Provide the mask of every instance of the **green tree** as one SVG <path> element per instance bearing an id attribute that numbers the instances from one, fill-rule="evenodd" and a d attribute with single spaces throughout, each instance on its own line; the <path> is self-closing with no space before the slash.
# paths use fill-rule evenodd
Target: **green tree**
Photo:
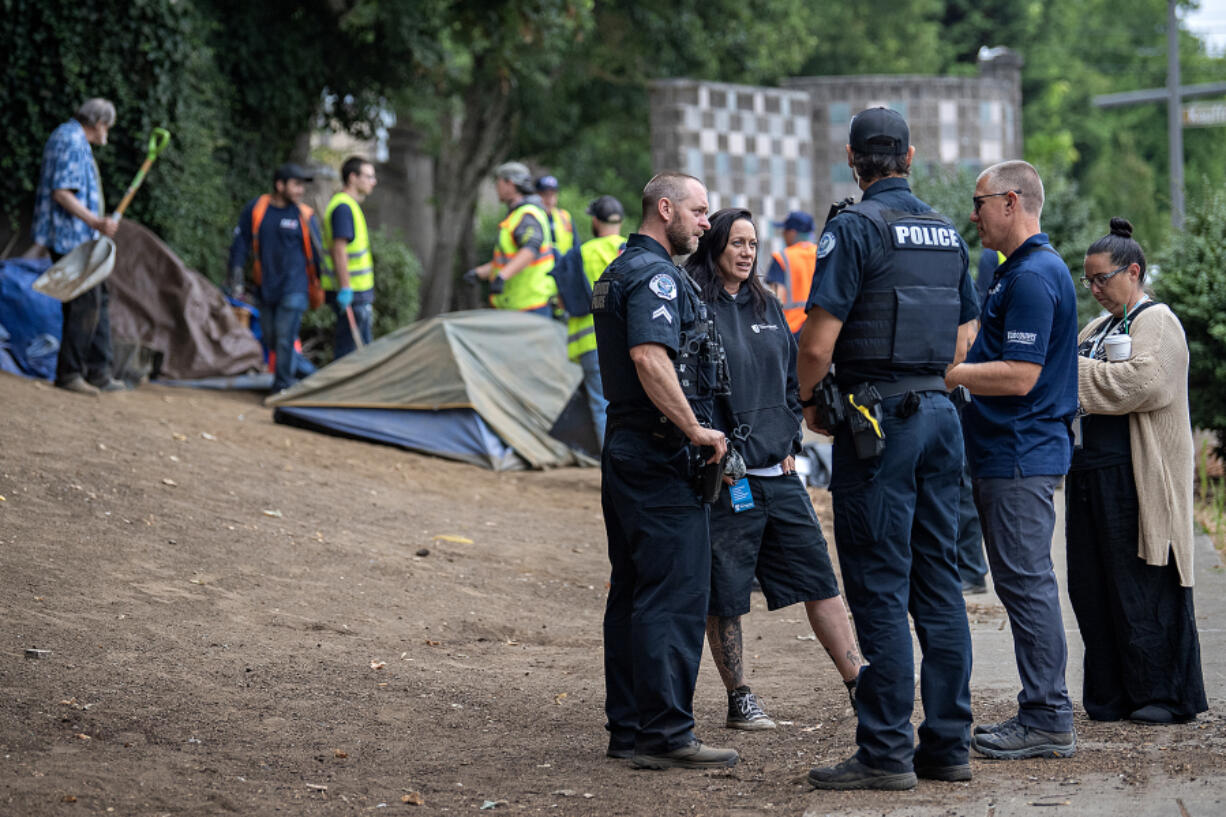
<path id="1" fill-rule="evenodd" d="M 1189 393 L 1192 423 L 1196 427 L 1216 431 L 1219 442 L 1219 456 L 1226 456 L 1226 322 L 1221 317 L 1226 314 L 1226 194 L 1218 187 L 1188 210 L 1183 232 L 1174 235 L 1167 249 L 1153 258 L 1156 275 L 1153 285 L 1157 298 L 1168 304 L 1182 322 L 1187 338 L 1190 358 Z"/>

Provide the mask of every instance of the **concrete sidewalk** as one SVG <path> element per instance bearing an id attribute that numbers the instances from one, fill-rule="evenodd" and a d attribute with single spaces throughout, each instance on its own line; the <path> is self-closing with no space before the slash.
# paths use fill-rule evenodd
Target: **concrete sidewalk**
<path id="1" fill-rule="evenodd" d="M 1051 780 L 1012 791 L 999 791 L 970 814 L 1036 817 L 1035 806 L 1068 805 L 1063 808 L 1040 809 L 1043 814 L 1056 813 L 1118 817 L 1126 815 L 1171 815 L 1175 817 L 1206 817 L 1226 814 L 1226 776 L 1181 779 L 1171 776 L 1156 762 L 1143 770 L 1148 781 L 1134 786 L 1121 774 L 1094 776 L 1081 773 L 1075 781 L 1064 779 L 1058 761 L 1051 761 Z M 1196 572 L 1195 605 L 1205 685 L 1210 709 L 1201 718 L 1221 739 L 1221 715 L 1226 709 L 1226 572 L 1208 537 L 1198 534 L 1195 558 Z M 975 712 L 976 717 L 1013 714 L 1020 683 L 1013 653 L 1012 635 L 1003 607 L 992 591 L 989 577 L 989 594 L 967 597 L 974 652 L 972 691 L 977 701 L 999 698 L 992 713 Z M 1058 516 L 1052 554 L 1060 586 L 1069 656 L 1066 680 L 1077 715 L 1084 716 L 1081 701 L 1083 645 L 1067 595 L 1063 508 L 1063 493 L 1057 495 Z M 1078 737 L 1078 753 L 1135 750 L 1137 745 L 1119 746 Z M 1165 737 L 1161 726 L 1150 731 L 1153 741 L 1160 743 Z M 897 815 L 930 813 L 923 809 L 892 812 Z"/>

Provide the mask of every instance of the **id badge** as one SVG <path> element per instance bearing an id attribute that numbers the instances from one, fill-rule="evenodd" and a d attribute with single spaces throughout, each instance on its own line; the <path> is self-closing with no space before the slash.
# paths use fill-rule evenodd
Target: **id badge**
<path id="1" fill-rule="evenodd" d="M 732 510 L 737 513 L 754 508 L 754 503 L 750 486 L 747 477 L 744 477 L 733 484 L 729 487 Z"/>

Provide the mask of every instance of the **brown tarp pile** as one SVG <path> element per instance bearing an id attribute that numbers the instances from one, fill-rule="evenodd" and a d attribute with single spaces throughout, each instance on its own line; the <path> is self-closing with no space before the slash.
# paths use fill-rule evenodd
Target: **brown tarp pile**
<path id="1" fill-rule="evenodd" d="M 123 220 L 114 240 L 117 248 L 115 268 L 109 278 L 111 333 L 117 345 L 123 340 L 161 354 L 159 377 L 182 380 L 237 375 L 264 368 L 261 346 L 227 303 L 221 290 L 201 274 L 185 266 L 182 260 L 147 228 L 130 220 Z"/>

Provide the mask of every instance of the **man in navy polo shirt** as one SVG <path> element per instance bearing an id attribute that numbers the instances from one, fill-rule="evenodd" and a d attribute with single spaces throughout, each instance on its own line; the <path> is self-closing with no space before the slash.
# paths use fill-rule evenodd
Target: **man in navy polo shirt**
<path id="1" fill-rule="evenodd" d="M 995 588 L 1009 615 L 1022 687 L 1017 715 L 999 724 L 976 726 L 971 746 L 991 758 L 1068 757 L 1076 752 L 1071 707 L 1065 680 L 1067 652 L 1056 579 L 1050 553 L 1055 517 L 1053 495 L 1071 461 L 1070 423 L 1077 409 L 1077 316 L 1075 295 L 1069 270 L 1039 227 L 1045 192 L 1037 171 L 1025 161 L 1008 161 L 989 167 L 978 177 L 971 219 L 977 226 L 984 247 L 1005 253 L 1007 258 L 997 269 L 982 311 L 980 331 L 964 363 L 951 368 L 945 380 L 950 388 L 964 384 L 975 398 L 962 415 L 968 458 Z"/>

